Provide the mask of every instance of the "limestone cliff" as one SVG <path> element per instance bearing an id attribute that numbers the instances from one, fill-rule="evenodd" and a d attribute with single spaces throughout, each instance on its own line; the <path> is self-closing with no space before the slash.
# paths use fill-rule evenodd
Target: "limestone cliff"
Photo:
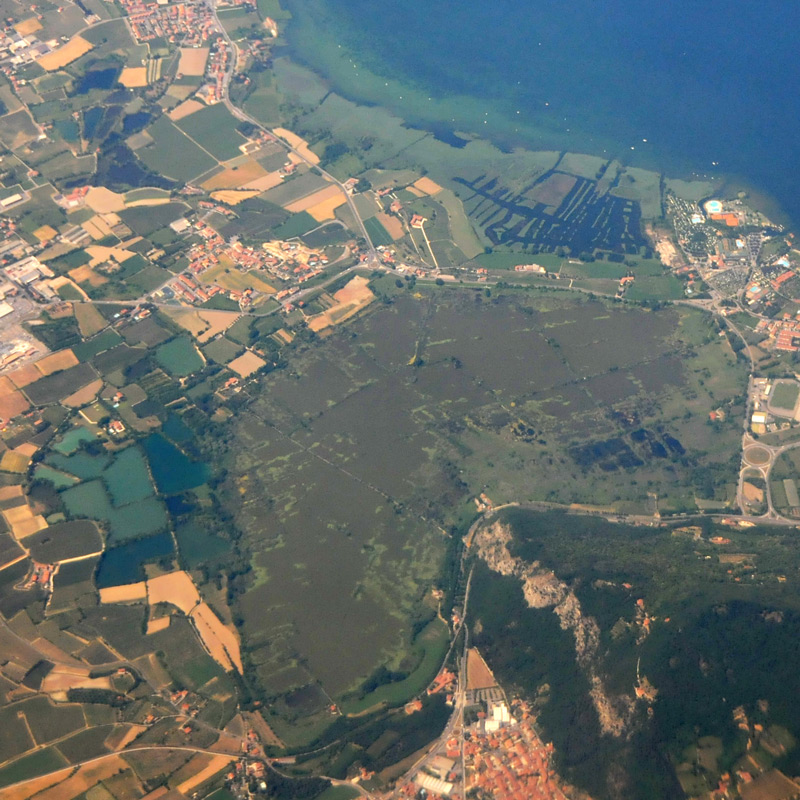
<path id="1" fill-rule="evenodd" d="M 577 662 L 586 674 L 591 686 L 590 695 L 598 715 L 603 732 L 615 736 L 624 734 L 634 708 L 634 698 L 626 695 L 609 696 L 598 673 L 600 631 L 595 619 L 582 613 L 580 602 L 571 588 L 537 561 L 529 563 L 510 554 L 508 546 L 513 534 L 510 527 L 496 521 L 479 527 L 472 544 L 479 557 L 494 571 L 505 576 L 517 577 L 521 581 L 524 597 L 529 607 L 539 609 L 552 607 L 562 629 L 570 631 L 574 637 Z"/>

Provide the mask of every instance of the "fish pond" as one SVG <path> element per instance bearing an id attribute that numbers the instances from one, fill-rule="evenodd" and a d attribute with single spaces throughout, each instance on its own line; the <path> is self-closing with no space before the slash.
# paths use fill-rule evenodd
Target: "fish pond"
<path id="1" fill-rule="evenodd" d="M 148 458 L 155 483 L 161 493 L 167 495 L 177 494 L 196 487 L 206 482 L 212 473 L 209 465 L 198 461 L 193 461 L 181 450 L 157 432 L 148 437 L 142 442 Z"/>

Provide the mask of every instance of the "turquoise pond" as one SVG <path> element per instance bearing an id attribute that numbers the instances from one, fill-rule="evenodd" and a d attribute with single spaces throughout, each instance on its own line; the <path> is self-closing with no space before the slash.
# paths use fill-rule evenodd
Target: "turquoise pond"
<path id="1" fill-rule="evenodd" d="M 34 480 L 42 480 L 49 481 L 57 489 L 67 488 L 77 483 L 78 479 L 73 476 L 52 468 L 48 466 L 40 464 L 35 469 L 33 475 Z"/>
<path id="2" fill-rule="evenodd" d="M 100 477 L 104 469 L 111 462 L 111 457 L 107 455 L 100 455 L 94 456 L 84 452 L 77 452 L 72 455 L 67 456 L 57 453 L 50 454 L 46 459 L 46 463 L 60 470 L 71 474 L 83 480 L 88 480 Z"/>
<path id="3" fill-rule="evenodd" d="M 133 503 L 119 507 L 114 507 L 102 481 L 94 480 L 65 490 L 60 494 L 68 511 L 75 517 L 93 519 L 106 522 L 109 529 L 107 544 L 114 545 L 132 539 L 149 535 L 166 529 L 168 523 L 166 511 L 162 502 L 154 496 L 150 496 Z"/>
<path id="4" fill-rule="evenodd" d="M 112 464 L 103 472 L 102 477 L 106 484 L 115 506 L 122 506 L 151 497 L 154 493 L 145 458 L 141 450 L 137 447 L 129 447 L 116 455 Z"/>
<path id="5" fill-rule="evenodd" d="M 143 440 L 143 445 L 149 461 L 153 478 L 159 491 L 163 494 L 168 495 L 177 494 L 196 487 L 206 482 L 212 473 L 208 464 L 191 460 L 185 453 L 160 434 L 156 433 Z"/>
<path id="6" fill-rule="evenodd" d="M 78 427 L 71 430 L 64 435 L 60 442 L 53 445 L 53 449 L 64 455 L 69 455 L 79 449 L 81 443 L 86 442 L 95 441 L 97 437 L 92 433 L 83 427 Z"/>
<path id="7" fill-rule="evenodd" d="M 193 432 L 183 421 L 179 415 L 174 413 L 170 413 L 162 427 L 162 434 L 177 444 L 188 442 L 193 438 Z"/>

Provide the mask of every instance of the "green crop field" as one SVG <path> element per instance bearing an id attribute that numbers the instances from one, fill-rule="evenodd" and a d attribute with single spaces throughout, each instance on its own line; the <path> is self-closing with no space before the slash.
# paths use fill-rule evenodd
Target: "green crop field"
<path id="1" fill-rule="evenodd" d="M 111 349 L 121 343 L 122 339 L 116 331 L 110 330 L 106 330 L 93 338 L 74 346 L 73 351 L 80 361 L 87 361 L 100 353 Z"/>
<path id="2" fill-rule="evenodd" d="M 306 210 L 298 213 L 292 214 L 290 218 L 280 225 L 272 230 L 272 235 L 277 239 L 289 239 L 300 236 L 310 231 L 319 226 L 319 224 Z"/>
<path id="3" fill-rule="evenodd" d="M 391 236 L 379 220 L 375 217 L 371 217 L 365 221 L 365 227 L 375 246 L 383 245 L 386 246 L 394 244 Z"/>
<path id="4" fill-rule="evenodd" d="M 182 182 L 189 181 L 214 167 L 216 163 L 212 156 L 203 150 L 181 131 L 166 117 L 162 116 L 147 130 L 154 140 L 153 144 L 139 150 L 136 155 L 151 169 L 161 174 Z M 180 158 L 175 158 L 175 153 L 181 153 Z"/>
<path id="5" fill-rule="evenodd" d="M 46 404 L 55 402 L 70 394 L 95 379 L 97 375 L 89 364 L 81 364 L 43 378 L 25 387 L 25 392 L 31 401 L 36 404 Z"/>
<path id="6" fill-rule="evenodd" d="M 202 368 L 204 361 L 190 338 L 182 335 L 160 346 L 156 351 L 156 359 L 169 374 L 179 377 L 184 377 Z"/>
<path id="7" fill-rule="evenodd" d="M 791 412 L 794 408 L 800 395 L 800 384 L 789 382 L 775 382 L 770 400 L 770 406 L 778 409 L 782 409 Z"/>
<path id="8" fill-rule="evenodd" d="M 220 364 L 226 364 L 232 360 L 242 352 L 242 347 L 224 337 L 220 337 L 204 347 L 203 352 L 206 357 Z"/>
<path id="9" fill-rule="evenodd" d="M 68 761 L 53 747 L 49 747 L 26 756 L 0 769 L 0 789 L 11 784 L 51 772 L 68 765 Z"/>
<path id="10" fill-rule="evenodd" d="M 214 157 L 221 161 L 229 160 L 241 155 L 239 147 L 247 141 L 236 129 L 237 122 L 222 102 L 199 110 L 177 122 L 177 126 Z"/>

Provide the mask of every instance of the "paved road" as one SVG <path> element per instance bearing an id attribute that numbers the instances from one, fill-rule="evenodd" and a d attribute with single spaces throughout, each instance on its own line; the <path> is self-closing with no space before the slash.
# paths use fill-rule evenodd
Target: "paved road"
<path id="1" fill-rule="evenodd" d="M 374 267 L 380 264 L 380 259 L 352 197 L 341 182 L 321 167 L 308 159 L 301 153 L 282 139 L 256 119 L 234 104 L 230 98 L 230 83 L 236 73 L 238 54 L 238 49 L 220 21 L 217 12 L 217 0 L 207 0 L 207 4 L 211 10 L 221 34 L 230 50 L 232 57 L 229 63 L 229 68 L 223 79 L 222 90 L 223 94 L 222 101 L 234 117 L 249 123 L 272 137 L 289 152 L 293 153 L 309 166 L 317 170 L 328 180 L 340 188 L 347 200 L 347 204 L 357 223 L 361 234 L 367 243 L 369 255 L 366 266 Z"/>

